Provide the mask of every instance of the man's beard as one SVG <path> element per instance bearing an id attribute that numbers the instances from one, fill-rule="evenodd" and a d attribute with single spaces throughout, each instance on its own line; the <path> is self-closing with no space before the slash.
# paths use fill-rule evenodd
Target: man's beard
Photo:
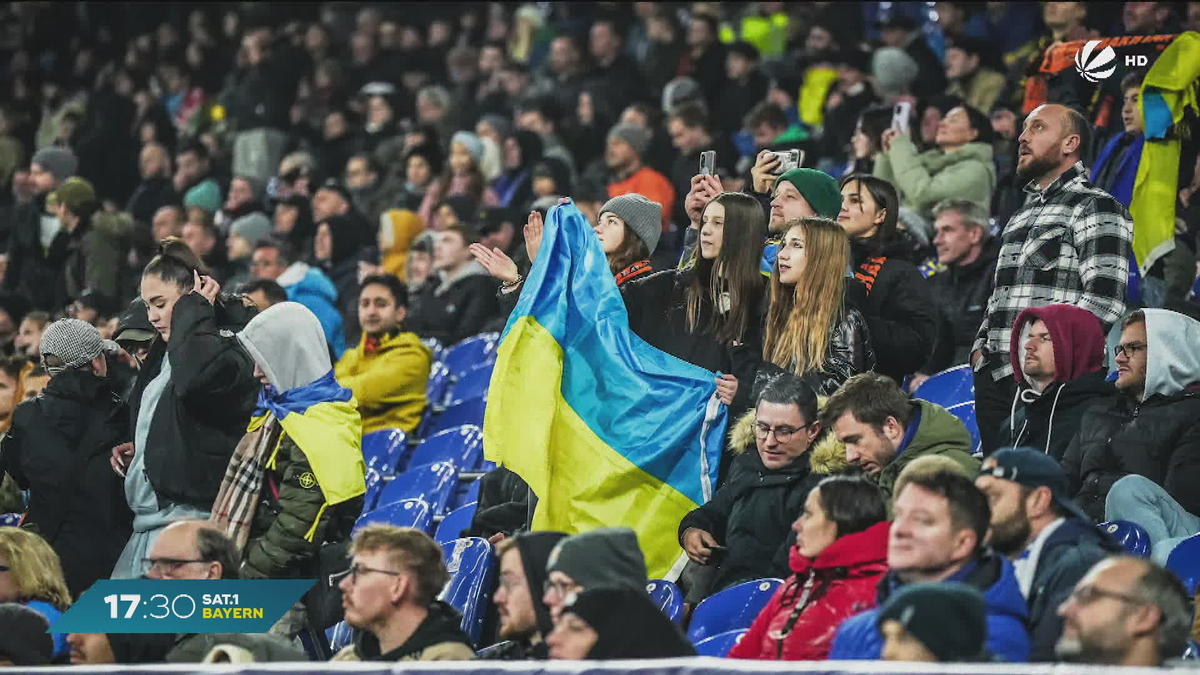
<path id="1" fill-rule="evenodd" d="M 1023 551 L 1029 539 L 1031 532 L 1031 528 L 1023 501 L 1021 501 L 1017 512 L 1004 521 L 992 525 L 991 532 L 990 545 L 1001 554 L 1007 556 L 1013 556 Z"/>
<path id="2" fill-rule="evenodd" d="M 1023 169 L 1019 166 L 1020 158 L 1018 155 L 1018 166 L 1016 174 L 1022 182 L 1026 182 L 1039 179 L 1053 169 L 1058 166 L 1058 161 L 1047 156 L 1040 156 L 1034 155 Z"/>

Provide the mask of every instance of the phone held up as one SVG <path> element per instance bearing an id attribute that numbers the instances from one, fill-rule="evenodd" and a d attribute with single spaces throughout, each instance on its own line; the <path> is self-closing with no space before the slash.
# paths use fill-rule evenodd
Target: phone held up
<path id="1" fill-rule="evenodd" d="M 702 175 L 711 175 L 715 174 L 715 151 L 702 151 L 700 158 L 700 162 L 699 173 Z"/>
<path id="2" fill-rule="evenodd" d="M 904 135 L 910 135 L 910 125 L 911 103 L 907 101 L 902 101 L 897 103 L 893 106 L 892 127 L 897 129 Z"/>
<path id="3" fill-rule="evenodd" d="M 779 159 L 779 165 L 774 171 L 775 174 L 780 175 L 794 169 L 802 167 L 805 157 L 805 151 L 798 149 L 793 149 L 771 153 L 775 157 Z"/>

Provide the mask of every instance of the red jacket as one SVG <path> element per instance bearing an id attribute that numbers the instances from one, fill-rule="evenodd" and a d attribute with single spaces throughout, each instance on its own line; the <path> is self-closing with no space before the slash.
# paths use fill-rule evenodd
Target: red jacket
<path id="1" fill-rule="evenodd" d="M 839 538 L 812 560 L 802 556 L 793 547 L 790 562 L 794 572 L 755 620 L 749 630 L 728 654 L 728 658 L 773 660 L 826 660 L 837 630 L 845 619 L 875 606 L 878 584 L 887 569 L 887 546 L 890 524 L 882 521 L 864 531 Z M 806 596 L 805 590 L 810 584 L 806 601 L 794 619 L 797 601 Z M 790 620 L 794 622 L 789 632 L 780 638 Z"/>

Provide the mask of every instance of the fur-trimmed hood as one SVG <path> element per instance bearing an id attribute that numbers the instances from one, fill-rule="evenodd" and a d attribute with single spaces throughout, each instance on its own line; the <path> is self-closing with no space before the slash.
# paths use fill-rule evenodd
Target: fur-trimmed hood
<path id="1" fill-rule="evenodd" d="M 833 475 L 851 467 L 846 459 L 844 445 L 830 432 L 823 430 L 809 451 L 810 468 L 813 473 L 823 475 Z M 732 453 L 738 454 L 750 451 L 756 451 L 756 442 L 754 430 L 755 418 L 755 410 L 751 409 L 733 423 L 729 435 L 729 448 Z M 824 406 L 827 397 L 819 397 L 818 402 L 819 408 Z"/>

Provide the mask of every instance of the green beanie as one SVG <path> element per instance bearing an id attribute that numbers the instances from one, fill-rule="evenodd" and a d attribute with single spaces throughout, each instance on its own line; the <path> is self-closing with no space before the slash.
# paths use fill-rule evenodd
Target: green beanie
<path id="1" fill-rule="evenodd" d="M 807 168 L 796 168 L 782 174 L 776 182 L 776 187 L 782 182 L 789 182 L 797 189 L 813 209 L 818 216 L 835 220 L 840 212 L 842 200 L 837 181 L 827 174 L 818 170 Z"/>
<path id="2" fill-rule="evenodd" d="M 220 210 L 222 204 L 220 190 L 216 182 L 211 179 L 206 179 L 187 191 L 183 199 L 185 208 L 200 207 L 212 215 Z"/>

